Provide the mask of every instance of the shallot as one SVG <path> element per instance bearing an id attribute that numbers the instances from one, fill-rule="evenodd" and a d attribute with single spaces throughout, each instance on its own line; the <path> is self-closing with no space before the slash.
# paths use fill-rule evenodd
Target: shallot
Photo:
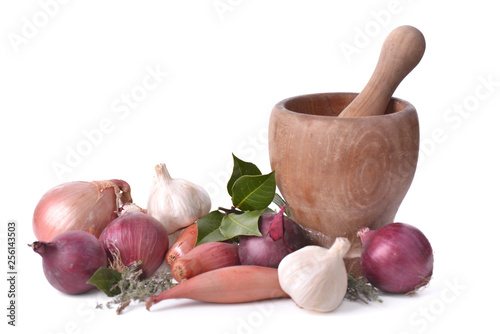
<path id="1" fill-rule="evenodd" d="M 362 243 L 361 266 L 363 274 L 372 285 L 383 291 L 391 293 L 412 293 L 429 283 L 433 270 L 433 252 L 430 243 L 424 234 L 414 226 L 402 223 L 391 223 L 377 230 L 366 228 L 359 229 L 358 234 Z"/>
<path id="2" fill-rule="evenodd" d="M 173 244 L 168 251 L 166 255 L 165 260 L 168 266 L 172 266 L 175 261 L 194 248 L 197 240 L 198 232 L 197 224 L 193 223 L 186 228 L 179 236 Z"/>
<path id="3" fill-rule="evenodd" d="M 246 265 L 256 265 L 277 268 L 281 260 L 287 255 L 307 245 L 305 234 L 301 227 L 290 218 L 283 214 L 286 208 L 284 205 L 278 213 L 265 213 L 260 216 L 258 226 L 262 236 L 241 236 L 239 244 L 239 253 L 241 264 Z"/>
<path id="4" fill-rule="evenodd" d="M 217 303 L 240 303 L 267 299 L 289 297 L 281 288 L 279 282 L 277 269 L 273 268 L 259 266 L 237 265 L 209 271 L 194 277 L 183 282 L 170 289 L 149 298 L 146 302 L 146 307 L 149 311 L 152 305 L 167 299 L 185 298 L 204 302 Z"/>
<path id="5" fill-rule="evenodd" d="M 34 211 L 33 218 L 33 230 L 36 237 L 39 241 L 50 241 L 60 234 L 70 230 L 82 230 L 92 233 L 98 238 L 106 226 L 116 217 L 119 206 L 132 201 L 130 193 L 130 187 L 126 181 L 113 180 L 86 182 L 82 181 L 74 181 L 61 184 L 51 189 L 42 196 Z"/>
<path id="6" fill-rule="evenodd" d="M 125 266 L 129 266 L 137 262 L 141 261 L 140 268 L 142 270 L 144 278 L 150 277 L 162 264 L 168 249 L 168 235 L 165 228 L 153 217 L 143 212 L 143 210 L 134 204 L 130 204 L 124 206 L 120 216 L 111 222 L 101 234 L 100 238 L 111 262 L 118 253 L 121 260 Z"/>
<path id="7" fill-rule="evenodd" d="M 217 242 L 207 242 L 196 247 L 174 262 L 172 266 L 172 276 L 179 282 L 205 272 L 225 267 L 233 266 L 239 264 L 238 247 L 237 243 Z"/>
<path id="8" fill-rule="evenodd" d="M 107 257 L 103 246 L 95 236 L 85 231 L 75 230 L 77 231 L 68 231 L 59 235 L 50 242 L 36 241 L 30 245 L 34 251 L 42 256 L 43 270 L 48 281 L 53 287 L 62 292 L 69 294 L 79 294 L 90 290 L 95 287 L 87 282 L 96 270 L 107 265 Z"/>

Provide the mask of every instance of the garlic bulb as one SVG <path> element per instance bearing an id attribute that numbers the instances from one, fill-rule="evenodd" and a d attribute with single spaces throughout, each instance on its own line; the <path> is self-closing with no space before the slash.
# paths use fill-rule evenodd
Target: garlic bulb
<path id="1" fill-rule="evenodd" d="M 182 179 L 172 179 L 164 163 L 161 163 L 155 166 L 156 176 L 151 189 L 147 207 L 147 212 L 162 223 L 167 230 L 168 235 L 191 224 L 196 220 L 209 212 L 211 208 L 211 201 L 209 196 L 205 189 L 198 185 Z"/>
<path id="2" fill-rule="evenodd" d="M 350 248 L 350 243 L 347 238 L 337 238 L 330 249 L 318 246 L 307 246 L 296 251 L 286 256 L 280 263 L 278 267 L 279 282 L 281 287 L 294 301 L 300 307 L 309 310 L 321 312 L 329 312 L 335 310 L 341 303 L 347 291 L 347 274 L 344 262 L 343 257 Z"/>

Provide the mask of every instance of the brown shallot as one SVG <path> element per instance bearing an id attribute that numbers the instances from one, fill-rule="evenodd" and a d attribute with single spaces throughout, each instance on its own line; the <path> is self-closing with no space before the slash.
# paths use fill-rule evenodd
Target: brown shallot
<path id="1" fill-rule="evenodd" d="M 194 248 L 179 259 L 174 262 L 172 266 L 172 274 L 175 280 L 179 282 L 205 272 L 225 267 L 234 266 L 239 264 L 238 247 L 237 243 L 217 242 L 209 242 L 200 245 Z"/>
<path id="2" fill-rule="evenodd" d="M 118 216 L 117 213 L 121 205 L 132 202 L 129 184 L 123 180 L 111 179 L 113 180 L 95 181 L 91 182 L 75 181 L 63 183 L 51 189 L 44 194 L 35 208 L 33 216 L 33 230 L 37 240 L 48 242 L 64 232 L 72 230 L 82 230 L 92 234 L 98 238 L 107 225 Z"/>
<path id="3" fill-rule="evenodd" d="M 172 266 L 173 263 L 182 256 L 194 248 L 197 240 L 198 233 L 198 229 L 196 223 L 193 223 L 186 228 L 179 236 L 168 251 L 165 258 L 167 265 Z"/>
<path id="4" fill-rule="evenodd" d="M 185 281 L 168 290 L 149 298 L 146 302 L 146 307 L 149 311 L 152 305 L 164 300 L 171 299 L 185 298 L 204 302 L 217 303 L 240 303 L 267 299 L 289 297 L 280 287 L 277 270 L 278 269 L 266 267 L 249 265 L 238 265 L 214 270 L 203 273 Z"/>

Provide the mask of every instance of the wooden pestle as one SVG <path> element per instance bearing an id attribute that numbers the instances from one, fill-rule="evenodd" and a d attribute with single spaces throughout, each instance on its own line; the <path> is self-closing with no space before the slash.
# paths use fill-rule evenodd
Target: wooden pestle
<path id="1" fill-rule="evenodd" d="M 402 80 L 412 71 L 422 58 L 425 50 L 425 39 L 421 32 L 417 29 L 411 26 L 405 25 L 394 29 L 387 37 L 382 47 L 377 65 L 368 83 L 358 95 L 337 117 L 354 117 L 383 115 L 394 92 Z"/>

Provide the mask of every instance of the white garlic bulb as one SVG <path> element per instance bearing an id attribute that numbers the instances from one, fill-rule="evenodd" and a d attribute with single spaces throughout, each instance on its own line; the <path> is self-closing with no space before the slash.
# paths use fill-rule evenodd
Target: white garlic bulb
<path id="1" fill-rule="evenodd" d="M 165 163 L 161 163 L 155 166 L 156 174 L 153 184 L 151 188 L 147 208 L 147 212 L 162 223 L 170 234 L 193 223 L 199 218 L 203 216 L 209 212 L 211 208 L 211 200 L 206 190 L 200 186 L 186 180 L 180 179 L 172 179 L 166 167 Z"/>
<path id="2" fill-rule="evenodd" d="M 337 238 L 330 249 L 318 246 L 307 246 L 287 255 L 280 263 L 278 267 L 279 282 L 281 287 L 292 299 L 299 307 L 309 310 L 320 312 L 329 312 L 335 310 L 342 302 L 347 290 L 347 274 L 344 262 L 343 257 L 350 248 L 350 241 L 346 238 Z"/>

